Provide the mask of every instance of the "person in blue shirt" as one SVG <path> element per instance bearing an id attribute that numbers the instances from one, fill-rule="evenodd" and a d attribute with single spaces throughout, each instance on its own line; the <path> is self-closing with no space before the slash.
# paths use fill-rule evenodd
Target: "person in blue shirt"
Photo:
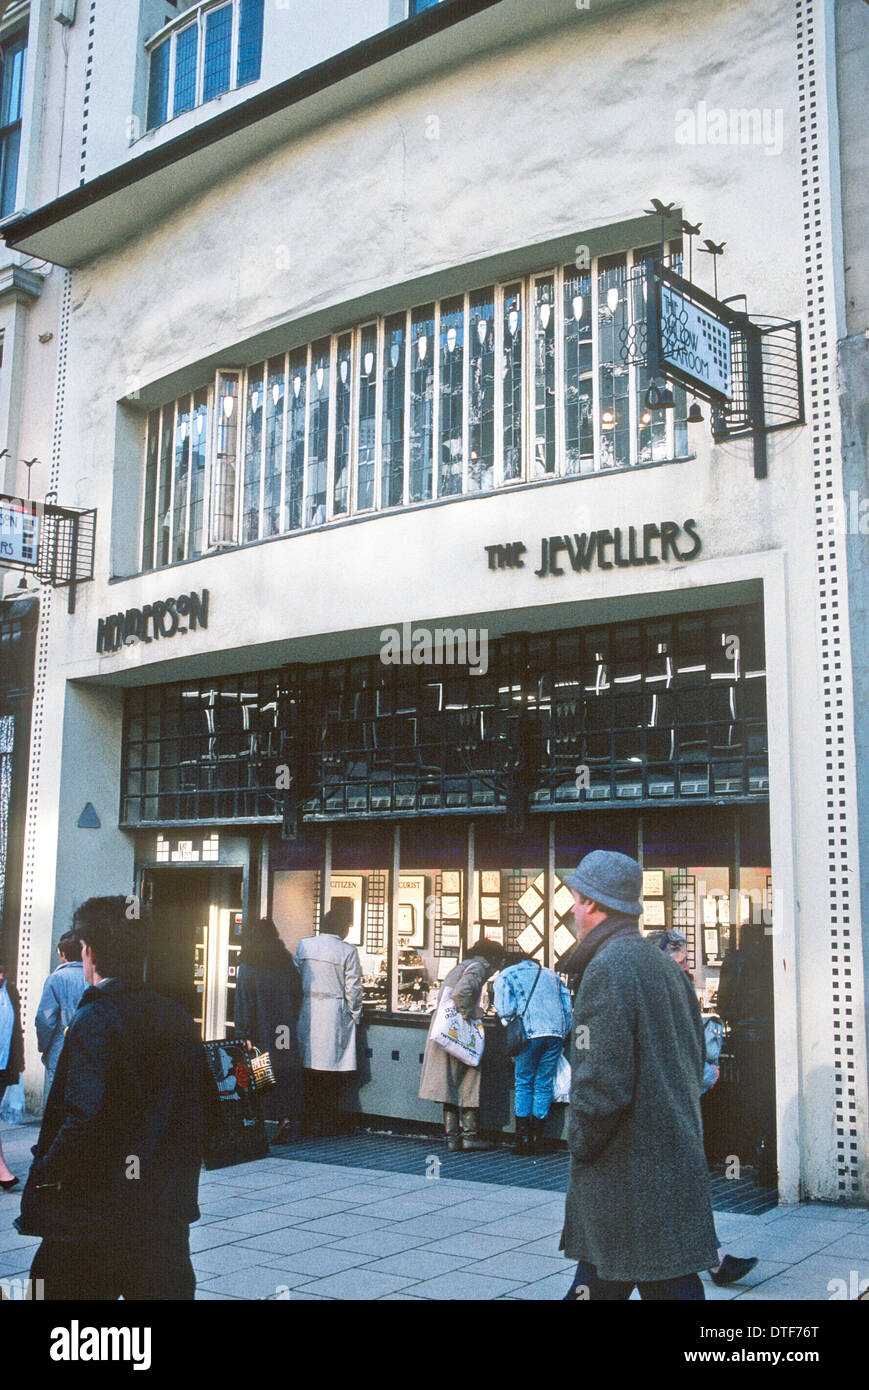
<path id="1" fill-rule="evenodd" d="M 528 1043 L 514 1061 L 516 1134 L 516 1153 L 521 1155 L 541 1152 L 543 1133 L 552 1099 L 555 1072 L 571 1025 L 572 1003 L 567 988 L 552 970 L 543 967 L 522 952 L 511 955 L 494 983 L 494 1007 L 504 1022 L 520 1015 L 528 1037 Z"/>
<path id="2" fill-rule="evenodd" d="M 38 1048 L 42 1056 L 45 1072 L 43 1100 L 47 1101 L 67 1029 L 77 1009 L 85 988 L 82 960 L 82 945 L 79 935 L 73 931 L 67 931 L 56 945 L 60 963 L 45 982 L 35 1019 Z"/>

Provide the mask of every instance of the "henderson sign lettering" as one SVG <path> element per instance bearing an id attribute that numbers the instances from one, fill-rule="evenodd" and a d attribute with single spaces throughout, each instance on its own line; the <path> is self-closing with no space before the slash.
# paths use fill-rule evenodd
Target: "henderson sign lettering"
<path id="1" fill-rule="evenodd" d="M 560 576 L 570 572 L 581 573 L 595 568 L 603 570 L 653 565 L 672 559 L 680 563 L 694 560 L 700 553 L 703 545 L 692 517 L 679 524 L 671 521 L 587 532 L 544 537 L 540 541 L 540 566 L 533 572 L 538 577 Z M 525 569 L 524 556 L 528 549 L 521 540 L 504 544 L 484 546 L 490 570 Z"/>
<path id="2" fill-rule="evenodd" d="M 99 619 L 96 647 L 98 654 L 110 654 L 136 641 L 147 643 L 164 638 L 170 638 L 199 628 L 207 629 L 209 592 L 205 588 L 199 593 L 193 592 L 153 603 L 140 608 L 133 608 Z"/>

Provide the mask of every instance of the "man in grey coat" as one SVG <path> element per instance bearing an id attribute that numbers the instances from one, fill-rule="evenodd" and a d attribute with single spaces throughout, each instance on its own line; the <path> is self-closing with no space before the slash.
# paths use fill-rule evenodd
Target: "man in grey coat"
<path id="1" fill-rule="evenodd" d="M 637 862 L 621 854 L 595 850 L 564 880 L 573 893 L 574 931 L 579 944 L 571 954 L 571 970 L 578 978 L 573 1021 L 573 1066 L 568 1135 L 571 1163 L 563 1240 L 565 1254 L 579 1263 L 567 1299 L 627 1300 L 636 1284 L 643 1299 L 694 1300 L 705 1298 L 698 1271 L 715 1265 L 718 1259 L 699 1104 L 705 1060 L 704 1032 L 696 996 L 688 978 L 642 938 L 637 921 L 641 913 L 642 871 Z"/>
<path id="2" fill-rule="evenodd" d="M 81 939 L 75 931 L 69 931 L 62 936 L 56 949 L 61 962 L 45 982 L 35 1019 L 38 1046 L 45 1069 L 43 1101 L 47 1101 L 67 1029 L 76 1012 L 86 985 L 83 971 Z"/>

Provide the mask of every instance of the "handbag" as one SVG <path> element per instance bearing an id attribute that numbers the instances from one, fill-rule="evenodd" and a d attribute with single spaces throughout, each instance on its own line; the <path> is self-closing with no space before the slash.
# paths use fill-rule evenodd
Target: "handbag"
<path id="1" fill-rule="evenodd" d="M 453 1003 L 453 988 L 445 986 L 436 1010 L 430 1031 L 430 1038 L 447 1052 L 468 1066 L 473 1067 L 479 1066 L 483 1054 L 485 1037 L 482 1023 L 477 1020 L 466 1020 Z"/>
<path id="2" fill-rule="evenodd" d="M 520 1055 L 530 1041 L 524 1023 L 524 1018 L 542 972 L 542 966 L 538 963 L 538 972 L 522 1013 L 502 1022 L 506 1030 L 506 1049 L 509 1056 L 514 1058 Z"/>

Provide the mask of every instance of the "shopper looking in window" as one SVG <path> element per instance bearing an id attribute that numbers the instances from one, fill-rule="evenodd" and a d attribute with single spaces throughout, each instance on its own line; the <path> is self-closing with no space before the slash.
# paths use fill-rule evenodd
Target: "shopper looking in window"
<path id="1" fill-rule="evenodd" d="M 468 1065 L 448 1053 L 433 1040 L 430 1030 L 426 1045 L 419 1091 L 420 1098 L 442 1103 L 447 1150 L 484 1150 L 491 1147 L 479 1136 L 480 1068 Z M 452 989 L 452 999 L 459 1013 L 469 1019 L 482 1017 L 481 998 L 484 985 L 503 964 L 507 954 L 500 944 L 481 938 L 471 950 L 470 955 L 448 973 L 439 990 L 438 1005 L 446 988 Z"/>
<path id="2" fill-rule="evenodd" d="M 515 1152 L 520 1155 L 541 1153 L 545 1126 L 551 1103 L 556 1070 L 571 1023 L 572 1003 L 568 990 L 552 970 L 544 968 L 523 952 L 509 956 L 507 964 L 494 982 L 494 1003 L 497 1013 L 506 1021 L 520 1016 L 528 1038 L 526 1046 L 514 1060 L 514 1094 L 517 1138 Z"/>
<path id="3" fill-rule="evenodd" d="M 293 1117 L 301 1113 L 301 1066 L 296 1034 L 302 996 L 301 979 L 292 957 L 281 940 L 274 922 L 268 917 L 249 924 L 239 960 L 235 1010 L 235 1029 L 237 1036 L 250 1040 L 260 1050 L 270 1054 L 275 1083 L 264 1095 L 265 1118 L 280 1121 L 274 1143 L 286 1142 Z"/>
<path id="4" fill-rule="evenodd" d="M 353 918 L 353 902 L 347 898 L 336 898 L 323 918 L 319 934 L 305 938 L 298 944 L 295 960 L 302 981 L 302 1000 L 298 1029 L 302 1063 L 305 1105 L 304 1130 L 310 1134 L 316 1126 L 323 1135 L 336 1134 L 340 1128 L 339 1104 L 342 1075 L 356 1070 L 356 1030 L 362 1016 L 363 994 L 362 972 L 357 949 L 346 942 Z"/>

